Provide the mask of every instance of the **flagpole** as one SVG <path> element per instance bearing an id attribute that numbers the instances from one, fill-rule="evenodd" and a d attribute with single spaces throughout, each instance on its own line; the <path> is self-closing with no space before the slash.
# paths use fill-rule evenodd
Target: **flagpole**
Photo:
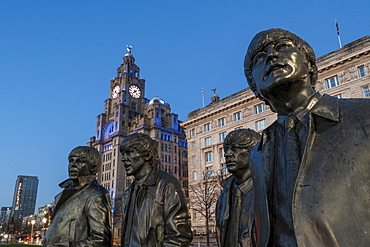
<path id="1" fill-rule="evenodd" d="M 338 22 L 336 19 L 335 21 L 337 34 L 338 38 L 338 43 L 339 41 L 340 48 L 342 48 L 342 45 L 340 35 Z"/>
<path id="2" fill-rule="evenodd" d="M 204 104 L 204 87 L 202 87 L 202 107 L 206 106 Z"/>

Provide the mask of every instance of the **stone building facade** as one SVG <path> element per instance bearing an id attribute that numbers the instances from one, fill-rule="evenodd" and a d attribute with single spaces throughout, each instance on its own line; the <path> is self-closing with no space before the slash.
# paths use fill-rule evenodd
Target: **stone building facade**
<path id="1" fill-rule="evenodd" d="M 130 50 L 123 58 L 123 62 L 117 69 L 117 76 L 111 80 L 109 85 L 110 93 L 110 97 L 104 101 L 104 112 L 98 115 L 96 119 L 96 136 L 91 137 L 87 145 L 95 147 L 101 153 L 102 161 L 102 165 L 98 175 L 98 180 L 100 184 L 106 188 L 109 192 L 113 203 L 112 207 L 114 212 L 113 227 L 113 232 L 115 244 L 119 244 L 121 223 L 121 199 L 122 194 L 132 181 L 133 176 L 126 176 L 125 169 L 121 161 L 122 157 L 119 149 L 119 145 L 126 136 L 135 133 L 143 133 L 147 134 L 158 142 L 158 149 L 162 164 L 162 169 L 172 174 L 181 181 L 187 194 L 188 179 L 187 162 L 187 143 L 185 137 L 185 133 L 180 126 L 180 122 L 177 114 L 171 112 L 170 105 L 160 98 L 156 97 L 151 100 L 145 97 L 145 80 L 140 77 L 140 69 L 135 63 L 135 59 Z"/>
<path id="2" fill-rule="evenodd" d="M 226 135 L 231 131 L 238 128 L 250 128 L 260 132 L 265 128 L 276 120 L 276 114 L 270 110 L 268 106 L 264 105 L 262 101 L 256 98 L 250 89 L 246 88 L 227 97 L 216 101 L 212 95 L 211 103 L 205 107 L 193 111 L 188 114 L 188 119 L 181 124 L 186 130 L 187 137 L 189 145 L 188 153 L 189 167 L 189 186 L 200 182 L 204 174 L 217 178 L 221 174 L 227 173 L 225 166 L 225 161 L 222 143 Z M 316 90 L 322 93 L 343 98 L 355 98 L 370 97 L 370 36 L 365 36 L 333 52 L 327 54 L 317 59 L 318 72 L 318 81 L 316 85 Z M 196 215 L 196 213 L 192 211 L 192 219 L 193 229 L 197 232 L 205 232 L 205 219 Z"/>

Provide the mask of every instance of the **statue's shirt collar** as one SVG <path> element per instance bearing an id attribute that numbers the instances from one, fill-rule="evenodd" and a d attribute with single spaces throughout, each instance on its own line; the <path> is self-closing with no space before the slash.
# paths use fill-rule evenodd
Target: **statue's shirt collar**
<path id="1" fill-rule="evenodd" d="M 301 123 L 307 127 L 309 123 L 309 114 L 311 110 L 319 101 L 322 97 L 322 96 L 319 92 L 316 93 L 308 99 L 299 107 L 292 113 L 289 115 L 293 115 L 298 118 L 298 119 Z M 279 115 L 278 118 L 278 123 L 284 126 L 284 123 L 286 116 Z"/>

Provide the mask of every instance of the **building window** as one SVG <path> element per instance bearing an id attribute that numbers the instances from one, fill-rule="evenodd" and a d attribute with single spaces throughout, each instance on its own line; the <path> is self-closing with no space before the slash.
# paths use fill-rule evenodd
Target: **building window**
<path id="1" fill-rule="evenodd" d="M 334 97 L 337 97 L 338 99 L 342 99 L 342 94 L 339 94 Z"/>
<path id="2" fill-rule="evenodd" d="M 204 127 L 204 131 L 206 132 L 211 130 L 211 126 L 209 122 L 208 124 L 205 124 Z"/>
<path id="3" fill-rule="evenodd" d="M 220 127 L 225 125 L 225 118 L 220 118 L 222 119 L 218 119 L 218 126 Z"/>
<path id="4" fill-rule="evenodd" d="M 194 127 L 192 130 L 191 128 L 191 132 L 189 133 L 191 133 L 191 137 L 192 137 L 196 136 L 196 132 Z"/>
<path id="5" fill-rule="evenodd" d="M 196 142 L 192 142 L 192 149 L 196 149 Z"/>
<path id="6" fill-rule="evenodd" d="M 266 121 L 264 118 L 263 120 L 257 121 L 256 122 L 256 130 L 259 131 L 257 130 L 262 130 L 266 128 Z"/>
<path id="7" fill-rule="evenodd" d="M 241 120 L 241 112 L 236 112 L 238 113 L 234 113 L 234 121 L 238 121 Z"/>
<path id="8" fill-rule="evenodd" d="M 219 141 L 222 142 L 223 142 L 226 136 L 226 132 L 222 132 L 224 133 L 220 133 L 219 136 Z"/>
<path id="9" fill-rule="evenodd" d="M 197 172 L 195 171 L 193 171 L 193 179 L 194 181 L 197 180 Z"/>
<path id="10" fill-rule="evenodd" d="M 225 152 L 224 148 L 220 148 L 220 153 L 219 151 L 220 155 L 220 158 L 224 158 Z"/>
<path id="11" fill-rule="evenodd" d="M 365 97 L 370 97 L 370 90 L 369 86 L 365 86 L 363 87 L 362 88 L 364 98 Z"/>
<path id="12" fill-rule="evenodd" d="M 205 146 L 209 146 L 212 145 L 212 141 L 211 137 L 207 137 L 209 138 L 205 138 Z"/>
<path id="13" fill-rule="evenodd" d="M 206 175 L 205 173 L 206 177 L 212 177 L 214 175 L 213 172 L 213 167 L 211 166 L 207 167 L 206 168 Z"/>
<path id="14" fill-rule="evenodd" d="M 359 78 L 360 77 L 365 77 L 366 76 L 365 67 L 363 66 L 362 66 L 358 67 Z"/>
<path id="15" fill-rule="evenodd" d="M 208 152 L 206 152 L 206 162 L 208 162 L 212 161 L 212 151 Z"/>
<path id="16" fill-rule="evenodd" d="M 339 81 L 337 76 L 333 77 L 329 79 L 325 80 L 327 89 L 329 89 L 337 86 L 340 85 Z"/>
<path id="17" fill-rule="evenodd" d="M 256 114 L 258 114 L 264 112 L 264 104 L 259 104 L 261 105 L 258 105 L 254 107 L 255 113 Z"/>
<path id="18" fill-rule="evenodd" d="M 195 164 L 196 164 L 196 156 L 194 154 L 192 157 L 192 163 Z"/>

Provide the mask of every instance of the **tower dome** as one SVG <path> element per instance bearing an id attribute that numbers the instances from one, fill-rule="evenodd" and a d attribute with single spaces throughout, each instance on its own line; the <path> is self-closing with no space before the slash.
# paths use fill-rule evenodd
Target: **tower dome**
<path id="1" fill-rule="evenodd" d="M 163 105 L 165 105 L 166 104 L 164 100 L 157 96 L 153 98 L 149 101 L 149 105 L 151 105 L 155 103 L 159 103 Z"/>

